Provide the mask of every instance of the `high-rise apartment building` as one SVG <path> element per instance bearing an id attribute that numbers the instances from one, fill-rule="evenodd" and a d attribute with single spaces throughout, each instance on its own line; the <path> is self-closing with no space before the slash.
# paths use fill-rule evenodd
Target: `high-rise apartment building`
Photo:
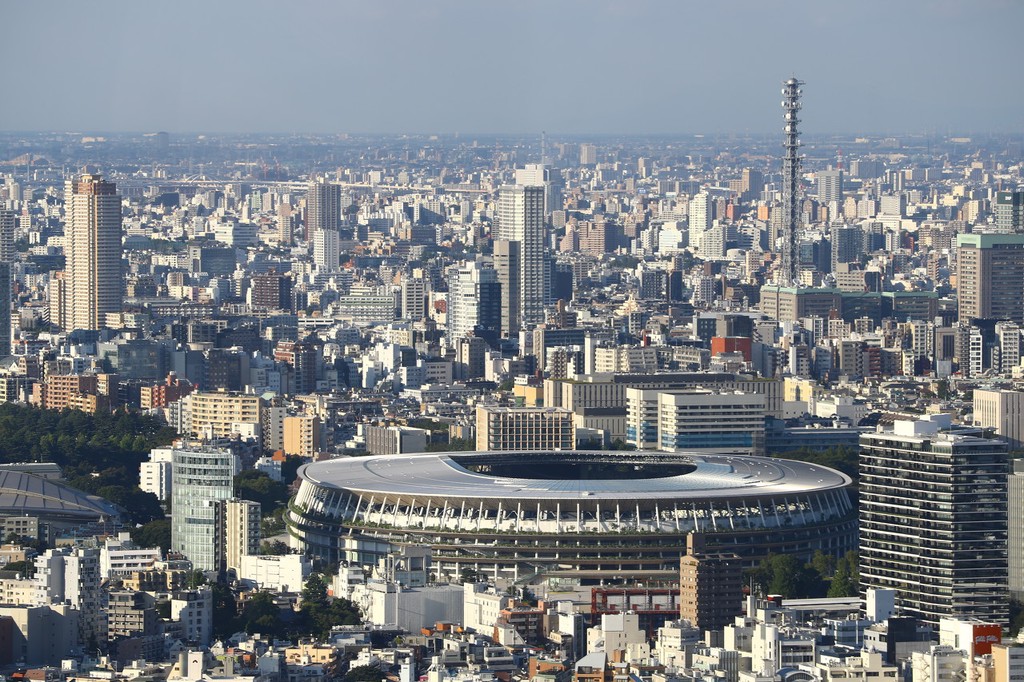
<path id="1" fill-rule="evenodd" d="M 325 272 L 337 270 L 340 264 L 341 245 L 340 232 L 336 229 L 316 229 L 313 233 L 313 261 L 318 270 Z"/>
<path id="2" fill-rule="evenodd" d="M 415 321 L 421 320 L 427 316 L 427 304 L 428 282 L 423 276 L 403 275 L 401 298 L 401 315 L 403 319 Z"/>
<path id="3" fill-rule="evenodd" d="M 261 536 L 261 505 L 257 502 L 241 499 L 231 499 L 224 502 L 222 511 L 223 527 L 222 534 L 224 550 L 224 566 L 227 571 L 234 571 L 236 575 L 242 566 L 242 557 L 258 554 Z"/>
<path id="4" fill-rule="evenodd" d="M 11 262 L 16 259 L 15 242 L 15 233 L 17 222 L 17 216 L 16 211 L 0 209 L 0 261 L 5 262 Z"/>
<path id="5" fill-rule="evenodd" d="M 174 449 L 172 457 L 172 527 L 171 550 L 182 554 L 192 562 L 194 569 L 206 572 L 221 570 L 223 557 L 222 537 L 223 502 L 233 497 L 234 477 L 240 472 L 239 456 L 226 449 L 189 447 Z"/>
<path id="6" fill-rule="evenodd" d="M 891 431 L 862 434 L 860 442 L 860 578 L 862 591 L 872 588 L 894 589 L 903 612 L 935 626 L 945 617 L 974 618 L 1005 624 L 1008 620 L 1007 444 L 1000 439 L 987 437 L 980 428 L 951 428 L 949 415 L 932 415 L 928 420 L 897 421 Z"/>
<path id="7" fill-rule="evenodd" d="M 997 193 L 994 205 L 995 220 L 997 232 L 1007 234 L 1024 233 L 1024 189 L 1015 191 L 1001 191 Z"/>
<path id="8" fill-rule="evenodd" d="M 341 186 L 321 181 L 314 181 L 309 184 L 307 193 L 306 206 L 305 237 L 307 242 L 315 235 L 317 230 L 337 230 L 341 223 Z"/>
<path id="9" fill-rule="evenodd" d="M 67 278 L 69 286 L 65 301 L 67 308 L 65 323 L 67 330 L 82 329 L 96 330 L 106 327 L 106 313 L 118 313 L 121 309 L 123 299 L 121 201 L 114 183 L 104 181 L 100 175 L 84 174 L 78 178 L 67 181 L 65 191 L 65 246 Z"/>
<path id="10" fill-rule="evenodd" d="M 484 334 L 497 340 L 501 329 L 501 288 L 494 268 L 479 262 L 465 262 L 454 271 L 449 279 L 447 313 L 448 339 L 449 345 L 454 346 L 457 339 L 473 335 L 478 328 Z"/>
<path id="11" fill-rule="evenodd" d="M 510 301 L 510 305 L 518 302 L 518 324 L 515 329 L 502 327 L 503 333 L 510 335 L 519 329 L 527 329 L 545 321 L 545 305 L 550 293 L 551 269 L 547 251 L 544 211 L 544 188 L 540 186 L 511 185 L 502 187 L 499 194 L 495 240 L 518 243 L 518 254 L 511 254 L 512 248 L 508 248 L 507 261 L 503 260 L 496 254 L 495 263 L 499 271 L 499 280 L 503 285 L 505 279 L 518 284 L 517 301 Z M 503 280 L 501 269 L 507 268 Z M 509 297 L 514 288 L 510 286 Z"/>
<path id="12" fill-rule="evenodd" d="M 957 236 L 959 319 L 965 322 L 979 318 L 1007 320 L 1024 325 L 1024 234 L 961 234 Z"/>
<path id="13" fill-rule="evenodd" d="M 744 598 L 742 560 L 734 553 L 708 551 L 703 534 L 691 533 L 687 536 L 687 550 L 680 560 L 680 617 L 703 631 L 717 631 L 734 622 L 736 616 L 741 615 Z"/>
<path id="14" fill-rule="evenodd" d="M 699 244 L 703 236 L 712 226 L 712 210 L 708 193 L 705 190 L 696 194 L 688 203 L 688 218 L 689 240 L 691 244 Z"/>

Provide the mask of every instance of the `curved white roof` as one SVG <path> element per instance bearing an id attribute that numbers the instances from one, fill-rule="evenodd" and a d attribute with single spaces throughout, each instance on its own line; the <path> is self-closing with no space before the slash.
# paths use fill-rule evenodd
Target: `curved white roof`
<path id="1" fill-rule="evenodd" d="M 86 520 L 98 520 L 102 517 L 110 518 L 118 516 L 118 508 L 103 498 L 72 488 L 57 481 L 14 470 L 0 470 L 0 515 L 26 515 L 48 517 L 67 517 Z"/>
<path id="2" fill-rule="evenodd" d="M 653 478 L 574 480 L 537 479 L 492 475 L 470 471 L 455 460 L 471 461 L 474 456 L 493 462 L 496 456 L 513 462 L 518 457 L 536 457 L 544 453 L 464 453 L 460 452 L 373 456 L 335 459 L 306 465 L 300 469 L 300 476 L 319 486 L 369 494 L 418 497 L 447 497 L 501 499 L 695 499 L 755 497 L 806 493 L 847 487 L 852 481 L 846 474 L 818 465 L 796 461 L 741 455 L 679 454 L 631 452 L 621 452 L 623 464 L 643 463 L 645 467 L 657 467 L 657 462 L 638 459 L 647 456 L 672 464 L 686 463 L 696 467 L 691 471 L 678 475 Z M 591 456 L 605 458 L 616 455 L 608 451 L 588 452 L 573 451 L 574 458 Z M 571 454 L 567 452 L 551 452 L 552 457 Z"/>

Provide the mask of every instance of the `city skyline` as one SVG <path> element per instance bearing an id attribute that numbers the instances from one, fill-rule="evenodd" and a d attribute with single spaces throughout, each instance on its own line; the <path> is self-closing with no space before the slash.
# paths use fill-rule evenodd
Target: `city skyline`
<path id="1" fill-rule="evenodd" d="M 521 3 L 503 7 L 455 2 L 385 5 L 301 3 L 289 14 L 273 3 L 147 6 L 117 3 L 86 7 L 67 3 L 26 3 L 10 8 L 9 21 L 20 28 L 0 48 L 0 59 L 20 66 L 11 76 L 12 99 L 0 118 L 2 130 L 356 133 L 529 133 L 576 134 L 767 133 L 777 131 L 778 82 L 794 74 L 806 82 L 807 132 L 1006 132 L 1024 129 L 1024 94 L 1005 85 L 1000 64 L 1017 63 L 1023 51 L 1012 30 L 1024 20 L 1024 5 L 990 0 L 986 2 L 826 4 L 797 2 L 778 7 L 748 1 L 707 7 L 686 3 Z M 106 74 L 102 79 L 68 79 L 66 65 L 84 59 Z M 48 106 L 55 81 L 62 83 L 61 101 L 75 101 L 75 107 Z M 963 56 L 984 45 L 986 66 Z M 900 60 L 922 66 L 900 75 Z"/>

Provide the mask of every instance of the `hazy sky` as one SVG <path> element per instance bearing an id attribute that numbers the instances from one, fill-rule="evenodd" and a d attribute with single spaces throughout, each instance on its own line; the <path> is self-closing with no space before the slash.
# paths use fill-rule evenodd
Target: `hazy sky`
<path id="1" fill-rule="evenodd" d="M 803 128 L 809 132 L 1021 132 L 1024 128 L 1024 91 L 1019 70 L 1024 52 L 1024 0 L 721 0 L 687 1 L 481 0 L 335 1 L 183 0 L 66 2 L 5 0 L 0 7 L 0 57 L 5 81 L 0 102 L 0 130 L 276 132 L 495 132 L 604 133 L 781 132 L 780 81 L 793 74 L 806 81 Z"/>

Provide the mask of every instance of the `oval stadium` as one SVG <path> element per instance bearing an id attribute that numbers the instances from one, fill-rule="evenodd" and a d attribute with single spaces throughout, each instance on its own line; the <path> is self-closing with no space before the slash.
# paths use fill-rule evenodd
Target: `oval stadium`
<path id="1" fill-rule="evenodd" d="M 432 549 L 432 572 L 438 580 L 455 579 L 468 569 L 488 577 L 523 583 L 566 578 L 586 585 L 644 580 L 648 584 L 678 580 L 679 560 L 690 532 L 703 533 L 708 552 L 734 552 L 750 567 L 770 553 L 787 553 L 809 558 L 817 548 L 835 555 L 856 547 L 856 514 L 847 492 L 851 478 L 831 469 L 809 463 L 745 455 L 599 451 L 432 453 L 345 458 L 308 464 L 299 469 L 300 485 L 286 518 L 292 538 L 312 557 L 358 565 L 373 565 L 396 546 L 421 545 Z"/>

